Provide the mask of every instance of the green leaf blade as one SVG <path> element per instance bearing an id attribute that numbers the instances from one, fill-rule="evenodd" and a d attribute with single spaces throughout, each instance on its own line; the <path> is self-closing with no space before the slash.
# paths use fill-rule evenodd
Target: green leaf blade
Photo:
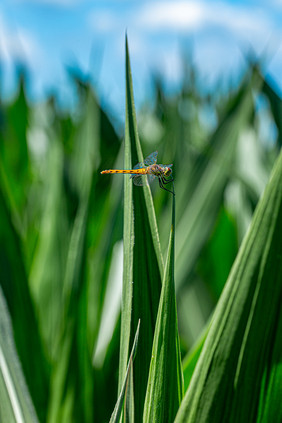
<path id="1" fill-rule="evenodd" d="M 125 400 L 127 403 L 126 392 L 129 383 L 132 389 L 133 380 L 132 379 L 133 371 L 132 366 L 133 368 L 133 362 L 135 358 L 138 344 L 139 333 L 140 327 L 140 320 L 139 320 L 135 335 L 134 341 L 129 359 L 127 368 L 124 380 L 122 384 L 119 397 L 109 423 L 115 423 L 119 422 L 120 416 L 121 418 L 122 408 Z M 134 421 L 134 413 L 131 408 L 130 413 L 129 422 Z M 128 402 L 130 402 L 132 407 L 133 399 L 134 398 L 130 397 Z M 130 409 L 130 404 L 129 407 Z"/>
<path id="2" fill-rule="evenodd" d="M 212 136 L 207 148 L 194 171 L 191 187 L 188 182 L 188 190 L 189 202 L 186 201 L 186 207 L 177 226 L 176 265 L 176 271 L 177 288 L 178 290 L 185 280 L 190 274 L 204 244 L 207 240 L 215 223 L 217 217 L 222 203 L 222 199 L 226 185 L 230 176 L 230 170 L 234 165 L 234 160 L 238 137 L 240 133 L 249 121 L 253 108 L 253 99 L 249 81 L 243 83 L 238 92 L 234 97 L 232 102 L 227 109 L 218 126 Z"/>
<path id="3" fill-rule="evenodd" d="M 282 230 L 282 153 L 281 153 L 263 196 L 256 210 L 251 226 L 239 252 L 212 320 L 209 332 L 190 384 L 174 423 L 190 422 L 227 421 L 231 422 L 246 421 L 259 421 L 257 413 L 267 413 L 267 408 L 272 409 L 271 405 L 265 402 L 265 396 L 262 391 L 274 394 L 270 401 L 279 396 L 273 392 L 273 387 L 279 388 L 267 374 L 281 378 L 281 371 L 277 370 L 277 357 L 273 352 L 281 343 L 277 329 L 281 324 L 282 266 L 281 258 L 282 254 L 281 234 Z M 281 420 L 281 406 L 276 420 Z"/>
<path id="4" fill-rule="evenodd" d="M 143 418 L 143 423 L 152 422 L 171 422 L 175 417 L 182 399 L 183 393 L 183 379 L 178 336 L 177 317 L 174 277 L 174 256 L 175 234 L 175 196 L 173 196 L 173 203 L 172 222 L 165 270 L 160 301 L 156 325 L 152 353 L 145 403 Z"/>
<path id="5" fill-rule="evenodd" d="M 13 339 L 13 332 L 10 318 L 1 287 L 0 288 L 0 319 L 1 323 L 0 338 L 0 396 L 1 400 L 0 409 L 0 422 L 19 422 L 36 423 L 38 421 L 32 402 L 30 395 L 27 388 L 22 370 L 17 354 Z"/>
<path id="6" fill-rule="evenodd" d="M 133 331 L 132 328 L 136 327 L 138 320 L 141 319 L 140 338 L 137 356 L 135 360 L 134 373 L 134 409 L 136 422 L 141 422 L 146 391 L 150 360 L 150 356 L 161 288 L 162 258 L 153 204 L 149 186 L 137 187 L 132 185 L 132 180 L 126 175 L 124 181 L 124 266 L 122 304 L 121 337 L 119 378 L 119 392 L 124 377 L 128 355 L 128 348 Z M 136 162 L 144 161 L 138 135 L 134 102 L 131 71 L 127 39 L 126 41 L 126 111 L 125 134 L 125 158 L 124 165 L 126 169 L 131 169 Z"/>
<path id="7" fill-rule="evenodd" d="M 0 186 L 0 242 L 1 246 L 0 263 L 2 271 L 0 275 L 0 286 L 3 292 L 11 318 L 17 351 L 22 364 L 24 375 L 36 409 L 40 419 L 44 419 L 46 415 L 47 401 L 49 389 L 49 372 L 47 360 L 44 351 L 33 302 L 29 288 L 28 280 L 22 250 L 22 242 L 12 222 L 11 215 Z"/>

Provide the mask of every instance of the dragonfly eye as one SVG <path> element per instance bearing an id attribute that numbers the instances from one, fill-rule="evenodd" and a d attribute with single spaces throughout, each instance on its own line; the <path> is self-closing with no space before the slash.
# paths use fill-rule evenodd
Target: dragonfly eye
<path id="1" fill-rule="evenodd" d="M 167 177 L 171 175 L 172 171 L 173 170 L 169 167 L 166 167 L 165 172 L 165 177 Z"/>

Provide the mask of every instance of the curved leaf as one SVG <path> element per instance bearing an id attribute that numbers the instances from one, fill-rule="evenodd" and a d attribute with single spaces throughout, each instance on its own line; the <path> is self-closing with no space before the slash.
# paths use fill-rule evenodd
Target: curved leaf
<path id="1" fill-rule="evenodd" d="M 174 423 L 194 422 L 227 421 L 233 423 L 240 421 L 261 421 L 261 416 L 265 421 L 281 421 L 282 417 L 280 384 L 282 375 L 281 360 L 281 337 L 278 330 L 281 326 L 282 268 L 282 245 L 281 241 L 282 225 L 282 153 L 281 151 L 269 182 L 255 212 L 250 229 L 243 242 L 213 317 L 208 335 L 185 397 Z"/>
<path id="2" fill-rule="evenodd" d="M 38 421 L 25 381 L 17 354 L 13 339 L 13 331 L 7 307 L 3 295 L 1 287 L 0 288 L 0 366 L 0 396 L 1 400 L 0 405 L 0 422 L 21 423 L 36 423 Z"/>

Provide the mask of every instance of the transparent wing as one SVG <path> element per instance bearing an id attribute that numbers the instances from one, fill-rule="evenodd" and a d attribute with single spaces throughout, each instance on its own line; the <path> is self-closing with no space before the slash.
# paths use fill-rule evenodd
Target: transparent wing
<path id="1" fill-rule="evenodd" d="M 142 186 L 147 184 L 147 181 L 146 176 L 142 175 L 132 175 L 131 177 L 133 181 L 134 185 L 138 186 Z"/>
<path id="2" fill-rule="evenodd" d="M 133 181 L 134 185 L 139 186 L 143 186 L 148 184 L 148 181 L 150 184 L 152 180 L 155 179 L 155 175 L 132 175 L 131 178 Z"/>
<path id="3" fill-rule="evenodd" d="M 134 169 L 138 169 L 146 167 L 146 165 L 142 162 L 138 163 L 132 168 Z"/>
<path id="4" fill-rule="evenodd" d="M 157 165 L 163 168 L 168 167 L 170 168 L 174 165 L 173 164 L 163 165 L 164 164 L 159 164 Z"/>
<path id="5" fill-rule="evenodd" d="M 158 153 L 156 150 L 155 152 L 151 153 L 144 161 L 145 166 L 149 166 L 156 163 L 157 159 Z"/>
<path id="6" fill-rule="evenodd" d="M 155 152 L 150 154 L 144 161 L 144 162 L 137 163 L 133 168 L 134 169 L 138 169 L 146 167 L 156 163 L 157 159 L 158 152 L 156 150 Z"/>

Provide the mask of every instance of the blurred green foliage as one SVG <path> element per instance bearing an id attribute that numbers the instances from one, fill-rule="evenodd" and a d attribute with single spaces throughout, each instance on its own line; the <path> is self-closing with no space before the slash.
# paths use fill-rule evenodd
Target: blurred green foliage
<path id="1" fill-rule="evenodd" d="M 120 337 L 120 313 L 123 224 L 123 192 L 124 175 L 107 176 L 99 174 L 102 169 L 123 168 L 123 143 L 107 111 L 102 108 L 92 85 L 76 75 L 72 76 L 77 96 L 76 110 L 61 111 L 52 97 L 43 103 L 31 103 L 27 100 L 24 75 L 20 76 L 17 94 L 10 102 L 0 101 L 0 284 L 3 295 L 3 312 L 10 316 L 12 328 L 9 336 L 13 339 L 33 405 L 41 422 L 109 422 L 117 398 Z M 254 210 L 267 181 L 281 145 L 281 97 L 271 82 L 263 76 L 256 65 L 251 63 L 239 84 L 228 92 L 218 89 L 206 94 L 195 68 L 185 62 L 181 89 L 174 95 L 166 96 L 161 77 L 152 77 L 156 101 L 151 105 L 143 105 L 138 114 L 139 132 L 144 156 L 158 149 L 160 163 L 173 163 L 176 197 L 176 233 L 175 258 L 176 292 L 182 357 L 186 355 L 204 328 L 219 298 L 242 240 L 250 223 Z M 160 294 L 161 255 L 166 256 L 171 220 L 171 196 L 156 185 L 152 189 L 161 249 L 157 254 L 160 270 L 155 266 L 155 288 Z M 140 263 L 136 264 L 134 280 L 146 278 L 146 258 L 140 256 Z M 136 239 L 145 242 L 139 252 L 144 255 L 151 236 L 141 231 Z M 149 219 L 144 208 L 142 214 L 136 217 L 136 229 L 141 228 L 139 221 Z M 134 200 L 140 195 L 142 188 L 133 187 Z M 30 412 L 25 421 L 35 421 L 35 412 Z M 0 407 L 0 417 L 7 416 L 9 412 Z M 16 386 L 18 369 L 11 377 Z M 9 354 L 17 370 L 20 364 Z M 157 309 L 151 313 L 155 321 Z M 125 356 L 123 368 L 127 365 Z"/>

